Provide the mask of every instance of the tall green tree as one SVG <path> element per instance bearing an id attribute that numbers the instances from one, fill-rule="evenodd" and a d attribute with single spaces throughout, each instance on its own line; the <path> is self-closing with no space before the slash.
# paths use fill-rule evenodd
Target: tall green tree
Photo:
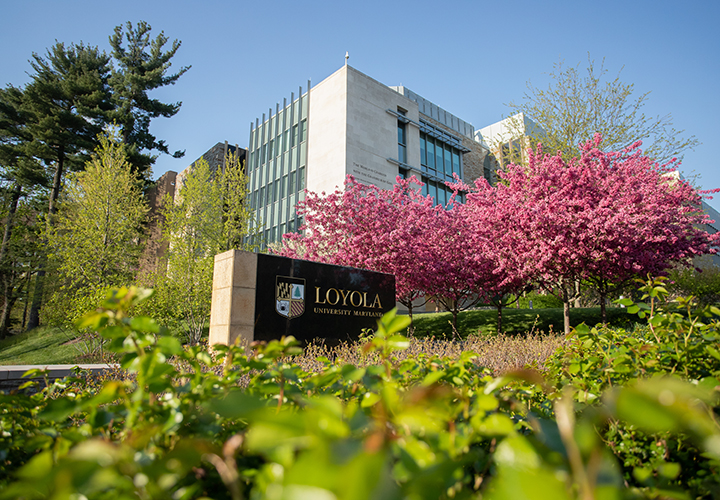
<path id="1" fill-rule="evenodd" d="M 565 66 L 562 62 L 555 64 L 547 88 L 538 88 L 528 81 L 527 91 L 520 102 L 513 102 L 508 105 L 512 111 L 509 137 L 527 136 L 530 143 L 506 147 L 511 156 L 510 161 L 516 162 L 524 157 L 521 150 L 528 145 L 534 149 L 541 142 L 545 152 L 561 152 L 565 161 L 580 155 L 580 145 L 592 140 L 596 133 L 602 134 L 604 151 L 617 151 L 628 147 L 639 140 L 643 140 L 643 153 L 662 164 L 675 157 L 681 160 L 683 152 L 699 144 L 694 136 L 684 137 L 683 132 L 674 129 L 671 115 L 646 116 L 643 110 L 649 99 L 650 92 L 636 93 L 634 84 L 623 82 L 619 74 L 613 78 L 605 67 L 604 59 L 599 65 L 589 58 L 587 68 Z M 528 128 L 523 116 L 534 121 L 540 128 Z M 507 138 L 500 142 L 507 143 Z"/>
<path id="2" fill-rule="evenodd" d="M 210 315 L 214 258 L 216 254 L 232 249 L 252 250 L 256 248 L 247 242 L 251 227 L 252 213 L 247 206 L 247 178 L 244 172 L 244 167 L 235 154 L 229 153 L 225 160 L 224 168 L 212 169 L 205 159 L 200 160 L 178 177 L 175 199 L 168 197 L 163 202 L 163 237 L 169 244 L 167 270 L 156 277 L 157 307 L 153 314 L 160 315 L 167 324 L 183 331 L 190 343 L 197 343 L 200 339 Z"/>
<path id="3" fill-rule="evenodd" d="M 120 125 L 123 141 L 128 147 L 128 153 L 130 162 L 140 175 L 144 175 L 155 160 L 154 151 L 170 154 L 168 147 L 164 140 L 159 140 L 149 131 L 150 123 L 153 118 L 174 116 L 179 110 L 182 102 L 164 103 L 157 99 L 153 99 L 147 94 L 152 90 L 168 85 L 173 85 L 191 66 L 185 66 L 175 73 L 170 73 L 171 61 L 182 43 L 174 39 L 167 50 L 165 47 L 169 40 L 162 31 L 155 38 L 151 38 L 151 25 L 141 20 L 134 27 L 131 22 L 116 27 L 114 33 L 110 38 L 112 53 L 116 65 L 113 69 L 110 82 L 114 107 L 113 118 Z M 184 151 L 177 151 L 171 154 L 176 158 L 184 156 Z"/>
<path id="4" fill-rule="evenodd" d="M 64 192 L 54 224 L 49 227 L 47 238 L 52 263 L 61 284 L 49 303 L 55 314 L 70 321 L 76 318 L 89 307 L 94 307 L 93 300 L 102 295 L 108 287 L 125 285 L 134 280 L 137 271 L 143 233 L 143 225 L 148 209 L 138 181 L 131 170 L 124 145 L 114 133 L 106 133 L 99 137 L 100 144 L 92 158 L 86 165 L 85 170 L 71 175 Z"/>
<path id="5" fill-rule="evenodd" d="M 48 206 L 49 224 L 56 210 L 56 206 L 66 170 L 80 170 L 98 143 L 96 139 L 106 122 L 107 114 L 112 107 L 108 82 L 110 71 L 109 57 L 96 47 L 72 44 L 68 48 L 62 43 L 56 43 L 47 53 L 46 58 L 34 53 L 30 63 L 34 71 L 31 81 L 24 90 L 23 107 L 30 117 L 26 125 L 32 139 L 28 147 L 28 155 L 43 161 L 53 173 Z M 28 328 L 32 329 L 38 325 L 44 285 L 45 266 L 41 265 L 38 272 Z"/>
<path id="6" fill-rule="evenodd" d="M 107 122 L 107 115 L 112 108 L 108 81 L 110 76 L 110 58 L 96 47 L 72 44 L 68 48 L 62 43 L 57 43 L 47 52 L 46 59 L 35 53 L 30 63 L 34 71 L 30 84 L 24 90 L 24 108 L 31 115 L 27 126 L 32 138 L 29 150 L 31 155 L 45 162 L 54 172 L 48 212 L 53 215 L 65 172 L 81 170 L 98 144 L 97 137 Z"/>
<path id="7" fill-rule="evenodd" d="M 15 303 L 26 290 L 30 282 L 29 277 L 36 269 L 39 246 L 37 220 L 39 198 L 48 184 L 44 169 L 41 163 L 26 153 L 32 137 L 28 130 L 29 115 L 23 107 L 24 90 L 11 86 L 0 90 L 0 211 L 4 227 L 0 252 L 0 292 L 2 296 L 2 310 L 0 318 L 0 338 L 7 335 L 10 322 L 10 314 Z"/>

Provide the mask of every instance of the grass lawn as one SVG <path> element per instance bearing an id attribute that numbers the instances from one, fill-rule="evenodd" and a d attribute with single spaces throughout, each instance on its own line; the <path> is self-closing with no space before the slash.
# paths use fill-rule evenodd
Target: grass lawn
<path id="1" fill-rule="evenodd" d="M 0 365 L 54 364 L 72 364 L 77 356 L 81 354 L 78 345 L 69 343 L 73 338 L 73 333 L 53 327 L 41 327 L 32 331 L 16 335 L 4 340 L 0 341 Z"/>
<path id="2" fill-rule="evenodd" d="M 527 309 L 504 308 L 502 312 L 503 332 L 510 334 L 521 334 L 531 332 L 563 332 L 563 308 Z M 479 332 L 492 335 L 496 333 L 497 325 L 497 310 L 488 310 L 462 311 L 458 316 L 458 332 L 463 338 Z M 413 315 L 416 336 L 431 336 L 452 338 L 452 314 L 448 312 L 440 313 L 426 313 Z M 573 327 L 583 322 L 588 325 L 593 326 L 601 322 L 600 308 L 570 308 L 570 323 Z M 608 324 L 612 326 L 625 326 L 636 321 L 637 316 L 628 314 L 624 308 L 607 308 Z"/>

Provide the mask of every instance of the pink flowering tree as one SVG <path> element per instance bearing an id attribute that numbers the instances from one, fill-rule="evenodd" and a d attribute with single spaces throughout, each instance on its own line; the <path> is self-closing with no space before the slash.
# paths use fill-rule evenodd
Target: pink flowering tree
<path id="1" fill-rule="evenodd" d="M 396 296 L 398 301 L 408 308 L 411 318 L 414 305 L 418 299 L 424 298 L 436 271 L 436 258 L 427 236 L 439 230 L 445 219 L 442 207 L 435 206 L 432 198 L 421 196 L 421 184 L 414 178 L 406 179 L 398 178 L 393 190 L 388 191 L 359 183 L 352 176 L 348 176 L 343 190 L 339 189 L 329 195 L 306 192 L 306 199 L 298 204 L 298 214 L 304 218 L 303 234 L 291 233 L 284 235 L 285 244 L 277 251 L 280 255 L 395 274 L 396 280 Z"/>
<path id="2" fill-rule="evenodd" d="M 599 294 L 603 321 L 605 322 L 605 304 L 608 294 L 634 278 L 661 274 L 675 264 L 690 264 L 693 257 L 708 253 L 715 253 L 714 246 L 718 244 L 720 235 L 711 235 L 698 227 L 711 221 L 701 208 L 701 197 L 695 189 L 677 176 L 677 166 L 674 161 L 662 166 L 642 154 L 639 142 L 622 151 L 605 153 L 599 150 L 600 137 L 584 145 L 577 163 L 584 169 L 596 172 L 596 189 L 592 194 L 593 216 L 587 221 L 589 233 L 594 235 L 594 247 L 587 262 L 587 280 Z"/>
<path id="3" fill-rule="evenodd" d="M 459 312 L 476 305 L 481 296 L 478 292 L 483 269 L 488 264 L 485 260 L 477 258 L 470 228 L 461 221 L 460 216 L 462 205 L 454 202 L 457 192 L 452 197 L 446 208 L 436 213 L 437 223 L 424 236 L 431 258 L 431 275 L 426 284 L 426 292 L 432 296 L 434 301 L 452 314 L 452 325 L 457 333 L 457 320 Z"/>
<path id="4" fill-rule="evenodd" d="M 698 194 L 686 183 L 668 176 L 667 168 L 660 167 L 639 153 L 637 144 L 621 152 L 604 152 L 599 149 L 601 138 L 597 137 L 581 147 L 581 157 L 564 161 L 560 155 L 543 155 L 542 150 L 530 152 L 528 166 L 508 165 L 494 191 L 498 200 L 496 216 L 506 220 L 509 242 L 536 283 L 563 300 L 565 332 L 569 332 L 569 305 L 576 292 L 575 283 L 587 279 L 600 292 L 604 318 L 604 299 L 611 287 L 640 275 L 660 272 L 672 264 L 711 250 L 716 238 L 693 226 L 705 220 L 697 208 Z"/>
<path id="5" fill-rule="evenodd" d="M 468 193 L 464 204 L 460 205 L 455 221 L 465 229 L 467 245 L 472 249 L 470 266 L 474 269 L 475 274 L 476 292 L 482 302 L 493 304 L 497 310 L 497 334 L 502 332 L 502 309 L 518 300 L 520 294 L 528 288 L 533 271 L 527 265 L 524 257 L 527 253 L 528 241 L 512 222 L 516 207 L 506 204 L 509 200 L 498 195 L 498 190 L 490 186 L 486 180 L 482 178 L 476 180 L 474 188 L 458 182 L 455 187 Z"/>

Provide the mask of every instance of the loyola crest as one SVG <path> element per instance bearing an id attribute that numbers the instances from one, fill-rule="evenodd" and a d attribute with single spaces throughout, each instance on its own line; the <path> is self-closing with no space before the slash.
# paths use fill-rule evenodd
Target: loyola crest
<path id="1" fill-rule="evenodd" d="M 305 280 L 301 278 L 296 278 L 280 276 L 276 276 L 276 291 L 275 295 L 276 305 L 276 312 L 282 316 L 291 319 L 302 315 L 305 309 Z"/>

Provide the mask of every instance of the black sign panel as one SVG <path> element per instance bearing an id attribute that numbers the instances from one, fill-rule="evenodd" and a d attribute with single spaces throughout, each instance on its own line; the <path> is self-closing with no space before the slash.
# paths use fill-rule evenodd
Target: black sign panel
<path id="1" fill-rule="evenodd" d="M 255 311 L 254 340 L 269 340 L 291 335 L 300 341 L 309 342 L 315 339 L 350 340 L 357 339 L 362 330 L 368 328 L 375 329 L 379 318 L 395 306 L 395 277 L 391 275 L 346 267 L 323 264 L 258 253 Z"/>

